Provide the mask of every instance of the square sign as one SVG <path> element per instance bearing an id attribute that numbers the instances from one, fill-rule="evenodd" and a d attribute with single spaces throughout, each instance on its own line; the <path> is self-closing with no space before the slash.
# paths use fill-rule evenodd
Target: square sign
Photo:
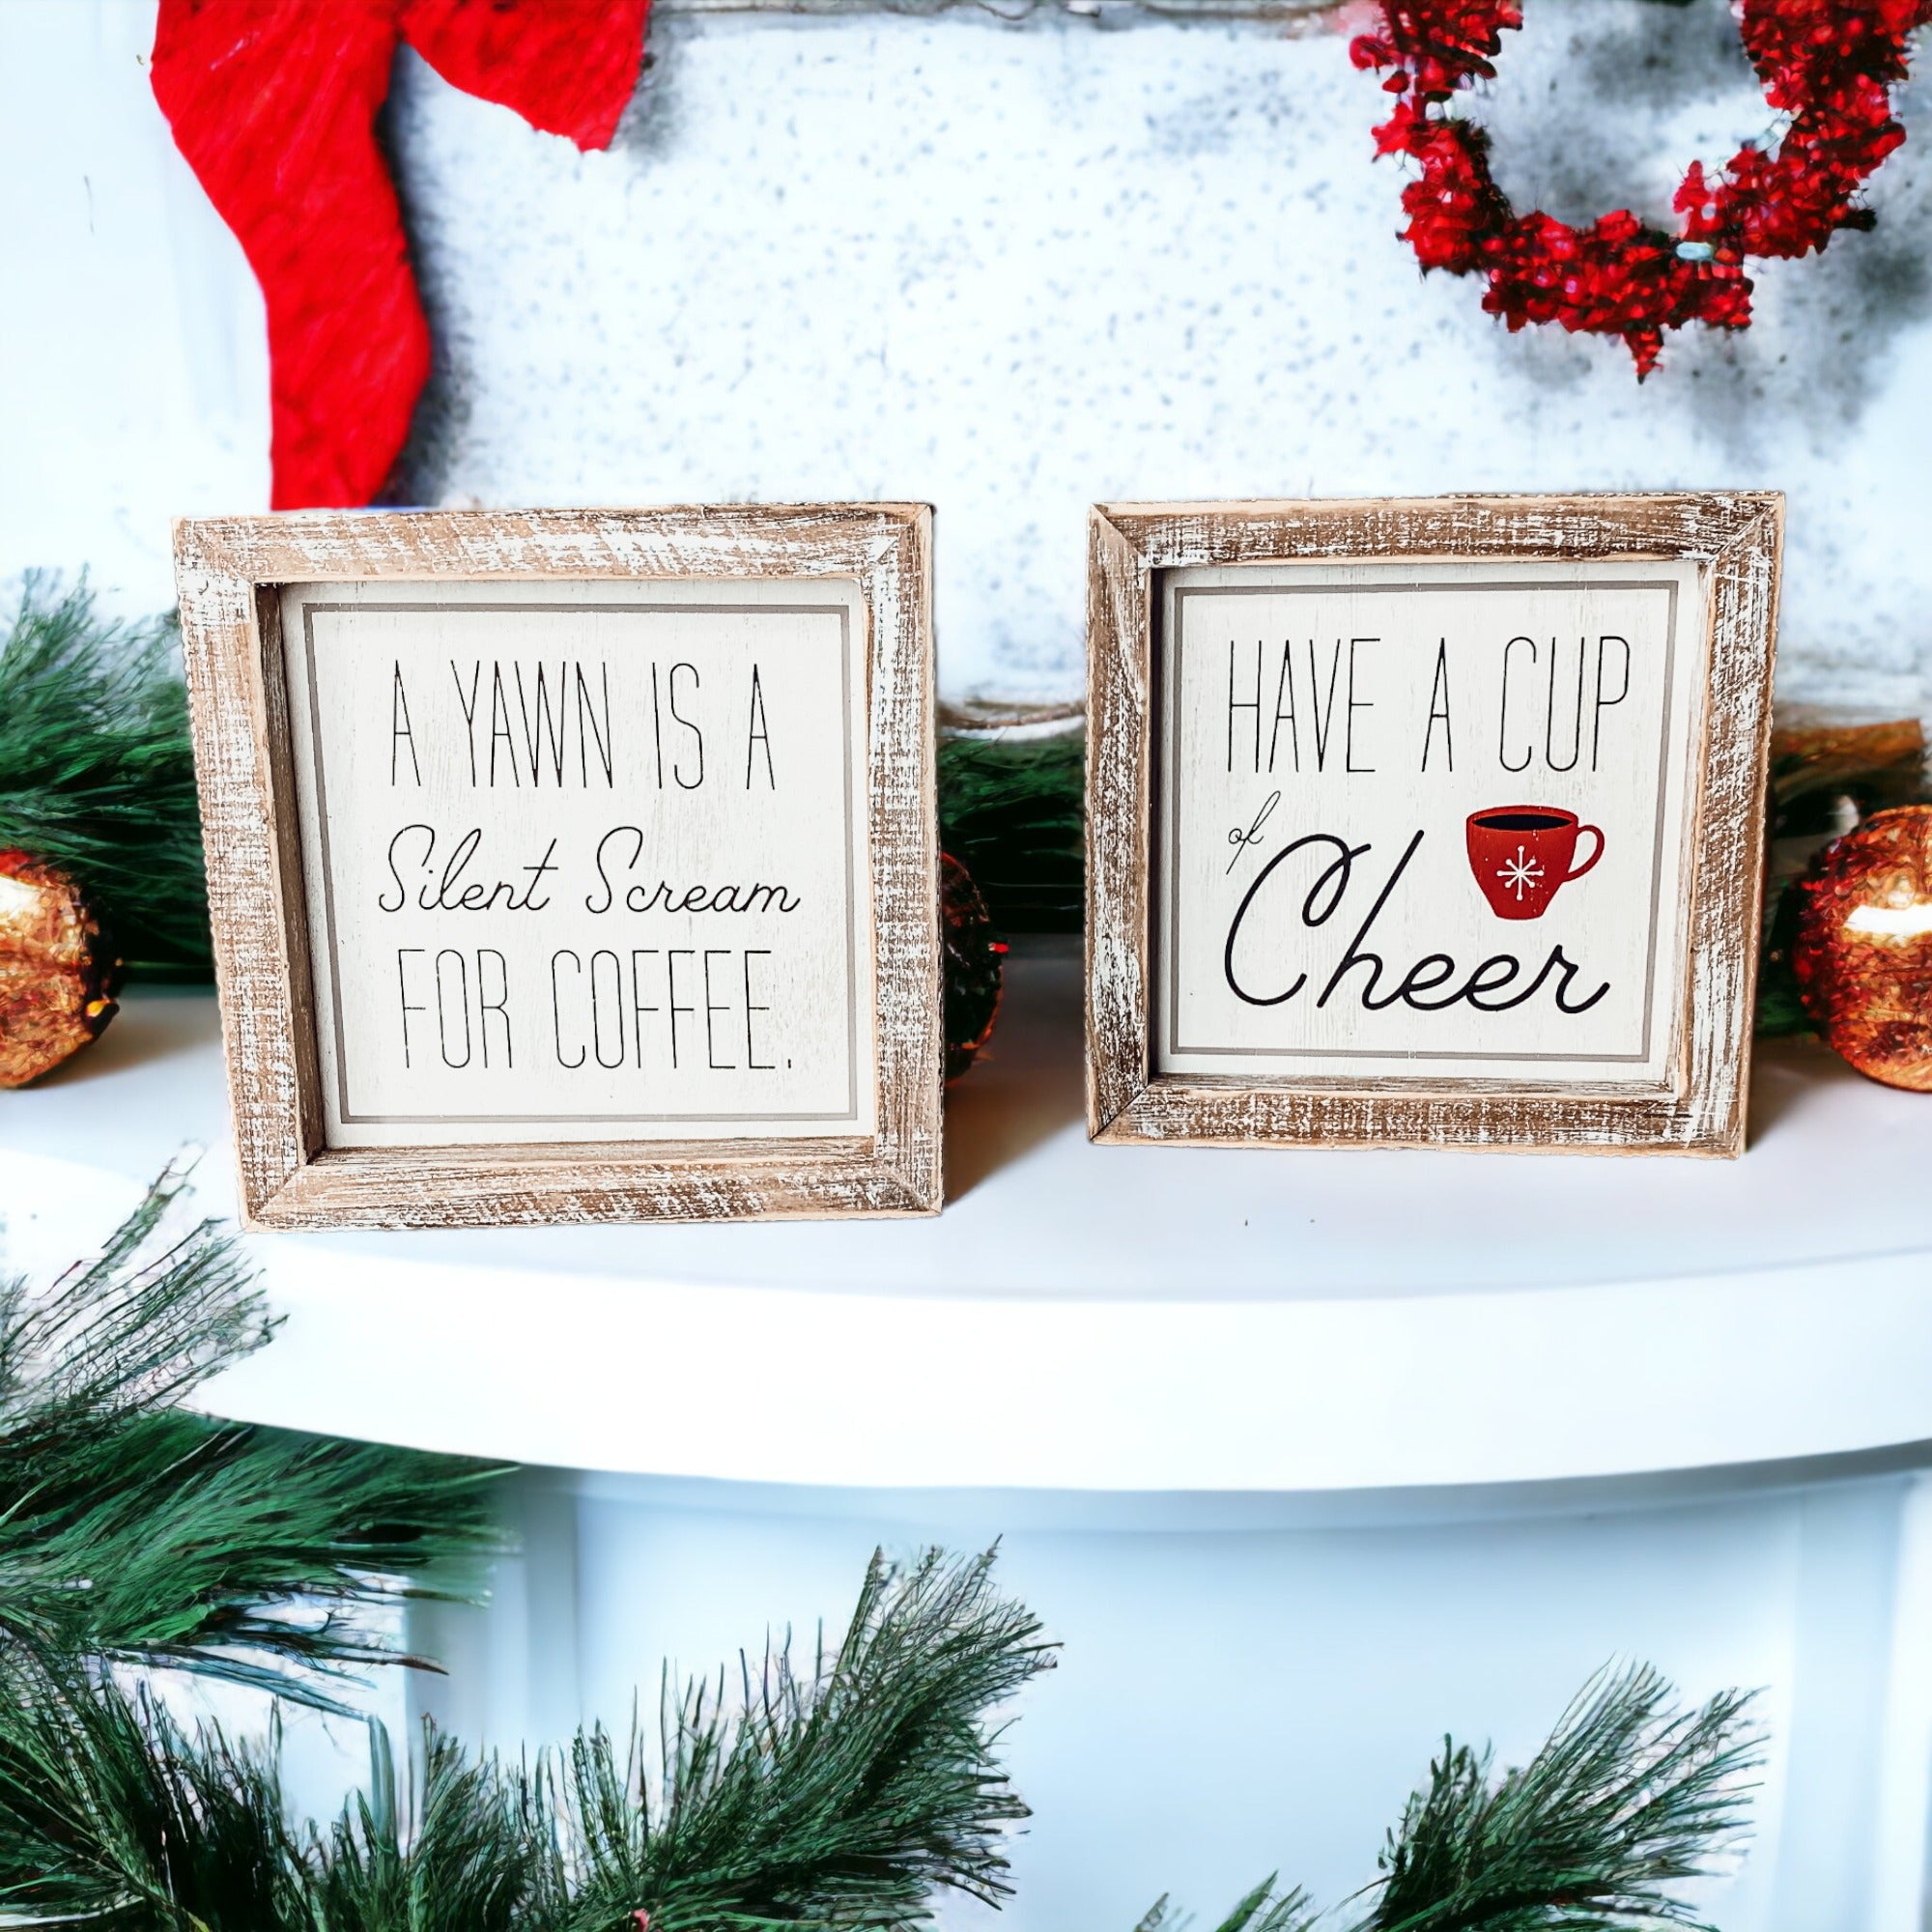
<path id="1" fill-rule="evenodd" d="M 1205 513 L 1100 512 L 1095 570 L 1138 589 L 1148 676 L 1145 714 L 1111 673 L 1135 647 L 1126 637 L 1095 639 L 1094 838 L 1130 793 L 1146 871 L 1116 876 L 1094 850 L 1096 929 L 1146 959 L 1144 1007 L 1097 945 L 1091 997 L 1097 1132 L 1106 1137 L 1636 1148 L 1726 1153 L 1740 1145 L 1757 897 L 1777 514 L 1776 498 L 1471 499 L 1461 504 L 1236 506 Z"/>
<path id="2" fill-rule="evenodd" d="M 1160 665 L 1162 776 L 1158 917 L 1164 941 L 1155 1066 L 1159 1072 L 1346 1075 L 1380 1063 L 1385 1077 L 1411 1083 L 1459 1076 L 1616 1088 L 1666 1080 L 1678 1049 L 1670 963 L 1682 955 L 1685 800 L 1705 642 L 1694 566 L 1450 563 L 1424 565 L 1211 567 L 1168 575 Z"/>
<path id="3" fill-rule="evenodd" d="M 329 1147 L 408 1147 L 433 1127 L 444 1145 L 582 1140 L 588 1134 L 644 1140 L 870 1133 L 876 1117 L 869 1008 L 860 1007 L 870 965 L 865 738 L 865 607 L 852 581 L 811 583 L 294 584 L 280 594 L 318 1011 L 325 1139 Z"/>
<path id="4" fill-rule="evenodd" d="M 927 511 L 892 506 L 252 518 L 184 523 L 176 540 L 243 1204 L 261 1225 L 431 1224 L 937 1211 L 941 1059 Z"/>

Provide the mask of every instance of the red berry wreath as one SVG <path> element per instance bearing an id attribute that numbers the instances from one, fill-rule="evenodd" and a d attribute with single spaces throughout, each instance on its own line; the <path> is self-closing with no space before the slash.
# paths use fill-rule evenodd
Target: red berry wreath
<path id="1" fill-rule="evenodd" d="M 1378 154 L 1405 153 L 1421 166 L 1403 193 L 1409 241 L 1424 268 L 1487 276 L 1483 307 L 1516 330 L 1530 323 L 1559 322 L 1568 329 L 1623 337 L 1642 377 L 1657 363 L 1664 331 L 1694 321 L 1733 330 L 1749 325 L 1752 283 L 1744 267 L 1749 257 L 1798 257 L 1824 246 L 1838 228 L 1870 228 L 1875 217 L 1855 200 L 1864 181 L 1906 137 L 1891 114 L 1889 88 L 1907 75 L 1907 36 L 1932 17 L 1932 0 L 1735 0 L 1744 41 L 1772 108 L 1786 120 L 1776 139 L 1745 146 L 1715 178 L 1693 160 L 1674 199 L 1682 227 L 1674 237 L 1621 209 L 1579 230 L 1540 213 L 1518 216 L 1490 172 L 1488 136 L 1480 126 L 1443 111 L 1459 88 L 1493 75 L 1503 30 L 1520 27 L 1521 10 L 1513 0 L 1381 0 L 1382 30 L 1356 38 L 1350 53 L 1358 68 L 1391 71 L 1383 86 L 1400 97 L 1392 117 L 1376 130 Z"/>

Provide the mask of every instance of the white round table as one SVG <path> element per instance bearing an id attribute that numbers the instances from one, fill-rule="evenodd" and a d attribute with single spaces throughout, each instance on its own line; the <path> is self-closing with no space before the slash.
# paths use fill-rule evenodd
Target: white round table
<path id="1" fill-rule="evenodd" d="M 1091 1147 L 1080 1122 L 1079 963 L 1052 953 L 1017 957 L 992 1050 L 950 1098 L 947 1211 L 926 1221 L 252 1236 L 248 1243 L 286 1324 L 276 1344 L 211 1388 L 212 1406 L 239 1418 L 564 1467 L 834 1486 L 1074 1490 L 1304 1492 L 1512 1483 L 1791 1461 L 1932 1441 L 1932 1100 L 1874 1086 L 1812 1044 L 1770 1045 L 1757 1053 L 1750 1151 L 1742 1160 Z M 209 995 L 136 991 L 100 1044 L 43 1085 L 0 1099 L 0 1194 L 18 1253 L 71 1259 L 185 1142 L 206 1146 L 195 1185 L 209 1212 L 234 1211 L 215 1005 Z M 719 1378 L 730 1380 L 734 1427 L 716 1428 Z"/>

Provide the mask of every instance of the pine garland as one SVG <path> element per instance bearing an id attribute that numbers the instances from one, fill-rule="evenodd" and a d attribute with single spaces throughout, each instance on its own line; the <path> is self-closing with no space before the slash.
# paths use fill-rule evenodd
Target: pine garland
<path id="1" fill-rule="evenodd" d="M 985 1717 L 1054 1662 L 1035 1616 L 992 1589 L 992 1554 L 958 1562 L 932 1550 L 903 1571 L 873 1558 L 842 1643 L 801 1677 L 784 1643 L 768 1652 L 756 1673 L 742 1668 L 738 1712 L 727 1709 L 724 1678 L 663 1697 L 656 1757 L 635 1731 L 622 1751 L 600 1728 L 580 1734 L 566 1750 L 543 1761 L 520 1794 L 545 1847 L 528 1924 L 545 1932 L 599 1932 L 641 1909 L 662 1932 L 802 1926 L 839 1928 L 912 1926 L 930 1917 L 930 1894 L 940 1888 L 994 1903 L 1009 1892 L 1005 1833 L 1028 1814 L 993 1757 L 1001 1733 Z"/>
<path id="2" fill-rule="evenodd" d="M 257 1752 L 231 1744 L 215 1725 L 187 1731 L 145 1691 L 129 1692 L 109 1678 L 6 1651 L 0 1663 L 0 1924 L 37 1926 L 81 1921 L 128 1932 L 294 1932 L 288 1835 L 276 1769 L 278 1738 Z"/>
<path id="3" fill-rule="evenodd" d="M 593 1932 L 640 1905 L 662 1928 L 877 1927 L 911 1925 L 928 1917 L 927 1895 L 939 1887 L 995 1904 L 1008 1892 L 1005 1832 L 1028 1814 L 992 1756 L 1000 1733 L 983 1719 L 1054 1662 L 1037 1618 L 991 1588 L 992 1552 L 961 1563 L 930 1549 L 903 1572 L 872 1559 L 842 1644 L 801 1678 L 785 1644 L 767 1653 L 761 1672 L 742 1674 L 739 1716 L 726 1716 L 724 1677 L 663 1702 L 663 1778 L 653 1803 L 644 1751 L 635 1734 L 622 1757 L 601 1729 L 582 1734 L 534 1780 L 534 1809 L 559 1827 L 544 1834 L 555 1849 L 546 1868 L 544 1925 L 559 1932 Z"/>
<path id="4" fill-rule="evenodd" d="M 480 1465 L 418 1453 L 210 1422 L 178 1406 L 209 1378 L 263 1345 L 271 1329 L 248 1270 L 230 1238 L 207 1221 L 169 1241 L 163 1230 L 186 1177 L 167 1173 L 99 1255 L 37 1296 L 23 1280 L 0 1281 L 0 1655 L 26 1649 L 57 1670 L 114 1661 L 165 1664 L 262 1686 L 306 1702 L 331 1703 L 330 1677 L 392 1654 L 366 1610 L 396 1594 L 468 1594 L 480 1579 L 480 1559 L 497 1546 Z"/>
<path id="5" fill-rule="evenodd" d="M 1067 728 L 1037 735 L 954 726 L 942 732 L 937 759 L 941 846 L 967 866 L 997 925 L 1007 931 L 1079 932 L 1084 921 L 1084 785 L 1085 735 L 1076 714 Z"/>
<path id="6" fill-rule="evenodd" d="M 0 848 L 17 847 L 71 871 L 108 920 L 129 972 L 137 977 L 206 978 L 212 970 L 206 889 L 187 710 L 173 616 L 122 625 L 100 618 L 85 581 L 63 593 L 52 579 L 29 574 L 0 651 Z"/>
<path id="7" fill-rule="evenodd" d="M 1693 1712 L 1676 1709 L 1673 1688 L 1649 1665 L 1602 1671 L 1584 1687 L 1529 1765 L 1492 1776 L 1491 1756 L 1446 1738 L 1425 1787 L 1413 1794 L 1378 1860 L 1381 1876 L 1342 1911 L 1347 1932 L 1635 1932 L 1635 1928 L 1676 1926 L 1714 1932 L 1670 1887 L 1714 1873 L 1743 1839 L 1751 1775 L 1763 1761 L 1763 1735 L 1748 1717 L 1749 1694 L 1726 1690 Z M 1305 1932 L 1325 1919 L 1301 1889 L 1283 1894 L 1272 1877 L 1250 1891 L 1222 1922 L 1218 1932 Z M 1136 1932 L 1172 1928 L 1165 1898 L 1145 1917 Z"/>
<path id="8" fill-rule="evenodd" d="M 939 1888 L 994 1902 L 1009 1891 L 1003 1834 L 1028 1814 L 992 1758 L 1000 1733 L 984 1718 L 1053 1661 L 1034 1617 L 991 1589 L 991 1555 L 957 1563 L 931 1551 L 904 1572 L 873 1560 L 843 1643 L 801 1678 L 782 1645 L 743 1680 L 742 1711 L 727 1716 L 721 1688 L 696 1687 L 665 1705 L 660 1766 L 636 1731 L 622 1749 L 596 1728 L 526 1767 L 469 1757 L 457 1743 L 426 1726 L 421 1772 L 400 1790 L 385 1733 L 374 1724 L 372 1784 L 327 1832 L 291 1823 L 276 1776 L 276 1747 L 240 1748 L 212 1726 L 188 1732 L 145 1695 L 19 1662 L 0 1673 L 0 1910 L 38 1924 L 85 1916 L 113 1927 L 240 1932 L 636 1932 L 640 1912 L 659 1932 L 881 1932 L 923 1923 Z"/>

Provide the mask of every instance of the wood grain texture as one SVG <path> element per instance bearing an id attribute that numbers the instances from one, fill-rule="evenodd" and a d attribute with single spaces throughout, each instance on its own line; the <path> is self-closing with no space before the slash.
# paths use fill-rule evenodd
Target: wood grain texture
<path id="1" fill-rule="evenodd" d="M 1089 1134 L 1103 1143 L 1457 1147 L 1477 1149 L 1735 1155 L 1742 1151 L 1763 877 L 1763 824 L 1783 498 L 1771 493 L 1146 504 L 1095 507 L 1090 530 L 1087 997 Z M 1303 559 L 1497 560 L 1682 559 L 1709 567 L 1708 690 L 1692 745 L 1690 899 L 1683 991 L 1685 1051 L 1676 1094 L 1563 1093 L 1500 1083 L 1295 1082 L 1151 1074 L 1153 730 L 1155 573 L 1182 567 Z"/>
<path id="2" fill-rule="evenodd" d="M 260 1227 L 405 1226 L 937 1213 L 941 1203 L 942 1035 L 929 509 L 923 505 L 828 505 L 542 512 L 329 513 L 185 520 L 176 526 L 176 558 L 243 1215 Z M 353 1150 L 322 1147 L 314 1003 L 274 593 L 287 582 L 350 580 L 791 579 L 854 578 L 868 611 L 867 703 L 878 1130 L 869 1137 Z"/>

